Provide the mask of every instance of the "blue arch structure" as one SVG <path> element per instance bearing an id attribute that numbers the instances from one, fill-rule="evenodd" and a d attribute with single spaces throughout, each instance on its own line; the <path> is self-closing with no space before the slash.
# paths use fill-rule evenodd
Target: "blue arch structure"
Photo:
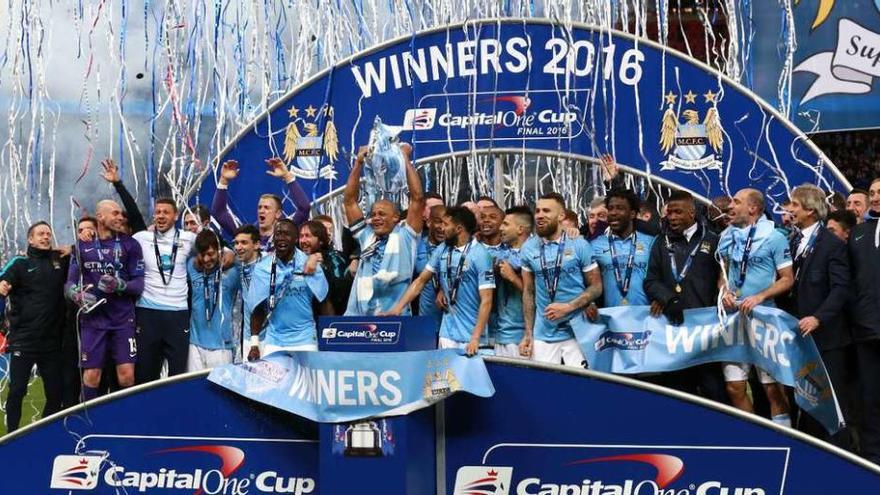
<path id="1" fill-rule="evenodd" d="M 242 163 L 243 173 L 230 187 L 231 208 L 239 217 L 251 222 L 259 194 L 280 191 L 280 184 L 264 173 L 264 158 L 285 155 L 300 177 L 300 184 L 314 200 L 343 186 L 358 146 L 366 143 L 375 118 L 403 128 L 400 139 L 413 143 L 414 159 L 423 162 L 452 154 L 493 152 L 538 153 L 591 159 L 610 152 L 627 170 L 707 198 L 752 186 L 767 193 L 771 204 L 787 196 L 789 189 L 802 183 L 816 184 L 826 190 L 849 190 L 849 183 L 813 143 L 785 118 L 751 92 L 719 72 L 680 53 L 624 33 L 579 24 L 567 26 L 539 20 L 507 19 L 478 21 L 404 36 L 357 55 L 321 72 L 277 102 L 271 109 L 239 134 L 224 150 L 219 161 L 234 159 Z M 215 191 L 215 181 L 206 179 L 198 196 L 208 202 Z"/>

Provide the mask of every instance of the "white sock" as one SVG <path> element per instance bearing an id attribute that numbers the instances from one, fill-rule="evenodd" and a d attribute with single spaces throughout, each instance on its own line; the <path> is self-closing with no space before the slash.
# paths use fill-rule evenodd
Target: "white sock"
<path id="1" fill-rule="evenodd" d="M 787 427 L 791 427 L 791 419 L 789 413 L 785 413 L 781 414 L 775 415 L 770 419 L 775 423 Z"/>

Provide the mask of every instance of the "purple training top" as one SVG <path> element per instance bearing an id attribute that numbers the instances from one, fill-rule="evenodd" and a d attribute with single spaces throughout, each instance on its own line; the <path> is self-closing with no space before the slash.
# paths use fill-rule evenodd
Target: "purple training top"
<path id="1" fill-rule="evenodd" d="M 65 287 L 65 294 L 72 286 L 81 285 L 85 286 L 92 285 L 89 291 L 99 299 L 104 298 L 108 301 L 81 318 L 81 325 L 90 327 L 109 330 L 129 327 L 134 325 L 135 317 L 135 302 L 144 289 L 144 264 L 141 246 L 132 237 L 125 235 L 92 242 L 78 242 L 79 258 L 73 253 Z M 98 289 L 99 280 L 103 274 L 114 275 L 126 281 L 126 287 L 122 294 L 107 294 Z M 83 266 L 82 274 L 79 265 L 80 261 Z"/>
<path id="2" fill-rule="evenodd" d="M 211 215 L 222 228 L 224 233 L 231 237 L 240 224 L 238 220 L 230 211 L 228 204 L 228 189 L 217 187 L 210 210 Z M 291 218 L 296 225 L 300 225 L 308 220 L 311 207 L 310 200 L 296 180 L 287 184 L 287 192 L 295 207 L 296 211 Z M 261 242 L 264 248 L 271 245 L 271 241 L 264 237 Z"/>

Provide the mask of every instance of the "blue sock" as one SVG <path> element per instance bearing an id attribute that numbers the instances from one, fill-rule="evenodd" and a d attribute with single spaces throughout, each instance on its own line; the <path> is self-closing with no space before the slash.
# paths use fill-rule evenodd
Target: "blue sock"
<path id="1" fill-rule="evenodd" d="M 790 416 L 787 412 L 782 414 L 774 415 L 771 419 L 773 422 L 782 426 L 791 427 L 791 421 Z"/>
<path id="2" fill-rule="evenodd" d="M 82 390 L 82 396 L 83 402 L 93 399 L 98 397 L 98 389 L 94 387 L 90 387 L 84 384 L 83 383 Z"/>

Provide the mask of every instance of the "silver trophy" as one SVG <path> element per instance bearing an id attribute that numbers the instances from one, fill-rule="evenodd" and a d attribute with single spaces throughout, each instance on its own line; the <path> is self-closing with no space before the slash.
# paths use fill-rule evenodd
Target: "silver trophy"
<path id="1" fill-rule="evenodd" d="M 345 435 L 345 445 L 344 456 L 367 457 L 375 457 L 383 455 L 382 446 L 382 436 L 377 424 L 373 421 L 366 421 L 350 424 L 346 430 Z"/>
<path id="2" fill-rule="evenodd" d="M 365 179 L 367 186 L 368 203 L 371 204 L 379 199 L 388 199 L 399 204 L 400 195 L 406 186 L 406 174 L 405 159 L 399 145 L 399 135 L 401 128 L 383 124 L 381 118 L 377 116 L 370 134 L 369 147 L 365 162 Z"/>

